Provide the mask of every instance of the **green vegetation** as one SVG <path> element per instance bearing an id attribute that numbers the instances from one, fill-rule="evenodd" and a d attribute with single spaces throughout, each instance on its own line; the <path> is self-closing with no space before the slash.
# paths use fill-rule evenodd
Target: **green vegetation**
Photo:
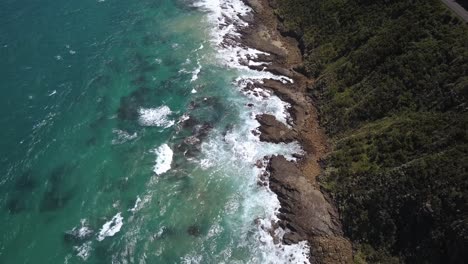
<path id="1" fill-rule="evenodd" d="M 468 26 L 456 17 L 438 0 L 276 0 L 276 11 L 283 21 L 285 33 L 296 37 L 300 40 L 305 59 L 301 71 L 317 80 L 310 90 L 311 96 L 317 102 L 322 123 L 333 142 L 333 150 L 326 162 L 326 172 L 321 179 L 324 187 L 334 198 L 341 213 L 345 232 L 356 247 L 356 263 L 464 263 L 468 257 Z"/>

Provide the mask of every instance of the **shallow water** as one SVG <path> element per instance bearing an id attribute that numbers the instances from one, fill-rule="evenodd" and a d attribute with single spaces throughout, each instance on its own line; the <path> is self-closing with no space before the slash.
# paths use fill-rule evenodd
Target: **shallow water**
<path id="1" fill-rule="evenodd" d="M 279 206 L 276 196 L 265 187 L 257 186 L 258 175 L 264 172 L 253 165 L 265 156 L 279 153 L 289 156 L 302 150 L 296 143 L 280 144 L 262 143 L 250 132 L 259 125 L 254 119 L 255 114 L 267 112 L 286 123 L 287 105 L 274 96 L 256 97 L 241 91 L 244 83 L 264 77 L 288 79 L 248 70 L 233 59 L 253 51 L 231 46 L 222 48 L 220 44 L 226 34 L 236 34 L 235 27 L 218 25 L 224 16 L 229 16 L 238 26 L 244 24 L 232 10 L 247 14 L 250 10 L 238 0 L 216 1 L 150 0 L 136 1 L 9 1 L 0 2 L 0 69 L 3 74 L 0 83 L 3 95 L 0 99 L 0 221 L 0 263 L 268 263 L 301 262 L 308 250 L 305 244 L 286 246 L 274 243 L 268 229 L 276 219 L 275 212 Z"/>

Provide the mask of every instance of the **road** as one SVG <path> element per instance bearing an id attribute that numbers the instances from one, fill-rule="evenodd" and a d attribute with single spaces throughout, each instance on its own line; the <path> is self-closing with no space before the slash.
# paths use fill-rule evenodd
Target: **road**
<path id="1" fill-rule="evenodd" d="M 442 0 L 443 3 L 447 5 L 447 7 L 451 9 L 454 12 L 461 18 L 466 22 L 468 22 L 468 11 L 466 10 L 461 6 L 453 0 Z"/>

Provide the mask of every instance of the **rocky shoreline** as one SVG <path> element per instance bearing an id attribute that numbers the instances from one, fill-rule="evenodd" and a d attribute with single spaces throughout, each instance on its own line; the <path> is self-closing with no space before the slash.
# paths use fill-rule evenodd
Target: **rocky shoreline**
<path id="1" fill-rule="evenodd" d="M 259 56 L 258 61 L 269 63 L 251 66 L 252 69 L 268 71 L 274 74 L 285 76 L 292 79 L 294 83 L 283 82 L 269 79 L 255 85 L 272 92 L 292 106 L 288 109 L 292 118 L 288 126 L 277 120 L 271 115 L 263 114 L 256 117 L 259 123 L 260 140 L 276 143 L 298 141 L 306 152 L 297 162 L 289 161 L 282 156 L 274 156 L 269 158 L 267 167 L 270 189 L 276 193 L 281 204 L 279 225 L 287 231 L 283 238 L 283 243 L 291 244 L 306 240 L 310 243 L 310 261 L 316 263 L 352 263 L 352 249 L 351 244 L 343 235 L 338 213 L 336 209 L 326 195 L 322 193 L 316 178 L 321 174 L 321 168 L 319 162 L 327 153 L 329 149 L 326 136 L 319 126 L 317 112 L 311 99 L 307 94 L 307 87 L 313 81 L 293 69 L 302 64 L 302 57 L 297 40 L 280 31 L 282 27 L 273 10 L 274 0 L 244 0 L 253 10 L 254 15 L 248 18 L 249 26 L 242 29 L 241 42 L 245 45 L 270 54 Z"/>

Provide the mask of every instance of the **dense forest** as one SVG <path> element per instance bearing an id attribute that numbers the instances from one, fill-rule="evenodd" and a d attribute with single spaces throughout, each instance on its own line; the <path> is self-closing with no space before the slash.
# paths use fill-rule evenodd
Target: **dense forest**
<path id="1" fill-rule="evenodd" d="M 356 263 L 464 263 L 468 257 L 468 26 L 437 0 L 277 0 L 273 4 L 283 24 L 281 30 L 286 34 L 298 38 L 304 57 L 304 64 L 296 69 L 316 80 L 309 90 L 319 109 L 321 123 L 329 135 L 333 150 L 324 162 L 325 170 L 320 180 L 324 190 L 330 193 L 340 211 L 345 233 L 354 243 Z"/>

